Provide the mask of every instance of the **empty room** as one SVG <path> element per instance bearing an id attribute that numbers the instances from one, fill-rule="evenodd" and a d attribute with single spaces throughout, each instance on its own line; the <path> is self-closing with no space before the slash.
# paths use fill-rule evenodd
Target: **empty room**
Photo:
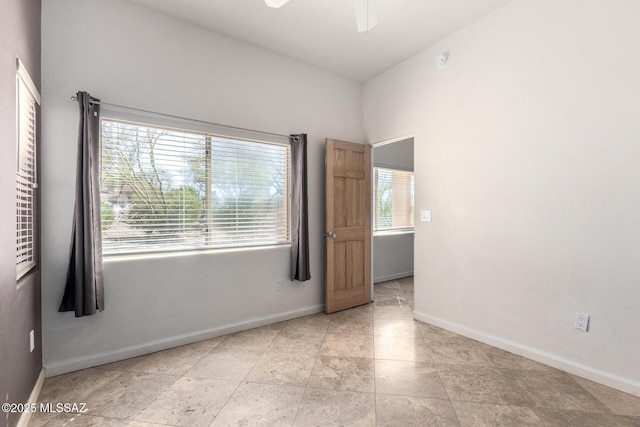
<path id="1" fill-rule="evenodd" d="M 0 11 L 0 191 L 2 206 L 0 285 L 0 426 L 210 426 L 231 425 L 304 426 L 640 426 L 640 197 L 640 2 L 633 0 L 2 0 Z"/>

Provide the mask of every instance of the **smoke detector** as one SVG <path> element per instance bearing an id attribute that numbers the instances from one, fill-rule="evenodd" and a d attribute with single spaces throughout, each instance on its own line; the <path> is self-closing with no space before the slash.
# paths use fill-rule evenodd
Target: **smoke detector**
<path id="1" fill-rule="evenodd" d="M 437 67 L 441 69 L 445 67 L 448 61 L 450 55 L 448 51 L 446 51 L 437 57 L 436 62 Z"/>

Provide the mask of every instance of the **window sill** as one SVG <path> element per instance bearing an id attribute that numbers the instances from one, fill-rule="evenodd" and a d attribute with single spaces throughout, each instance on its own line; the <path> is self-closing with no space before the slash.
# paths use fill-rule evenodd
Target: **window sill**
<path id="1" fill-rule="evenodd" d="M 414 234 L 414 229 L 410 229 L 412 230 L 397 230 L 381 231 L 377 231 L 373 233 L 373 236 L 376 237 L 390 236 L 397 235 Z"/>
<path id="2" fill-rule="evenodd" d="M 186 257 L 206 255 L 223 254 L 249 252 L 279 250 L 288 249 L 292 246 L 289 242 L 284 244 L 263 246 L 254 246 L 227 248 L 204 249 L 198 250 L 170 251 L 165 252 L 143 253 L 120 254 L 104 255 L 103 259 L 103 263 L 141 260 Z"/>

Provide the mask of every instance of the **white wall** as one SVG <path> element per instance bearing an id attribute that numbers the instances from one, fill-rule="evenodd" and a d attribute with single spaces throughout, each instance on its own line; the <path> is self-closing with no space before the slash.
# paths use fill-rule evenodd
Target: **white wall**
<path id="1" fill-rule="evenodd" d="M 362 141 L 362 85 L 301 63 L 214 34 L 118 0 L 45 0 L 43 4 L 43 158 L 43 287 L 44 364 L 51 375 L 255 325 L 321 310 L 324 296 L 323 197 L 324 137 Z M 85 90 L 104 101 L 203 120 L 285 134 L 303 132 L 308 134 L 310 232 L 312 281 L 294 284 L 288 280 L 289 248 L 198 254 L 151 259 L 107 261 L 104 266 L 106 310 L 95 316 L 76 319 L 72 313 L 57 313 L 64 286 L 71 224 L 77 120 L 77 104 L 68 99 L 79 90 Z M 284 290 L 275 292 L 275 283 L 284 279 Z"/>
<path id="2" fill-rule="evenodd" d="M 400 234 L 382 234 L 373 236 L 373 282 L 378 283 L 413 275 L 414 243 L 413 233 L 404 233 Z M 414 167 L 414 141 L 412 137 L 401 141 L 379 146 L 373 148 L 373 162 L 375 166 L 386 167 L 412 171 Z"/>
<path id="3" fill-rule="evenodd" d="M 415 252 L 415 317 L 425 320 L 627 391 L 640 396 L 640 285 L 640 166 L 640 2 L 629 0 L 610 2 L 599 0 L 516 0 L 365 84 L 365 129 L 369 140 L 380 141 L 411 133 L 415 135 L 416 210 L 433 209 L 433 223 L 416 223 Z M 592 315 L 588 334 L 573 329 L 576 310 Z M 447 68 L 435 68 L 436 57 L 447 49 L 451 54 Z"/>

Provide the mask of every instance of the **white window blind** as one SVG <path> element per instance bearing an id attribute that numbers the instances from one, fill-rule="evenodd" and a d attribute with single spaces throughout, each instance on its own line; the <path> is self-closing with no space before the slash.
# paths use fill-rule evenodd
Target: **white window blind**
<path id="1" fill-rule="evenodd" d="M 34 84 L 20 61 L 17 62 L 17 169 L 16 177 L 17 191 L 16 209 L 17 235 L 17 278 L 19 279 L 36 266 L 36 250 L 35 246 L 36 232 L 36 209 L 37 173 L 36 150 L 37 134 L 37 106 L 40 102 L 40 96 Z"/>
<path id="2" fill-rule="evenodd" d="M 414 177 L 413 172 L 378 167 L 374 167 L 374 232 L 409 231 L 413 229 L 414 225 Z"/>
<path id="3" fill-rule="evenodd" d="M 101 202 L 103 249 L 105 255 L 113 254 L 170 251 L 227 247 L 274 245 L 289 242 L 289 189 L 290 149 L 289 145 L 223 137 L 205 133 L 109 119 L 102 119 L 101 124 L 102 161 L 101 182 Z"/>

